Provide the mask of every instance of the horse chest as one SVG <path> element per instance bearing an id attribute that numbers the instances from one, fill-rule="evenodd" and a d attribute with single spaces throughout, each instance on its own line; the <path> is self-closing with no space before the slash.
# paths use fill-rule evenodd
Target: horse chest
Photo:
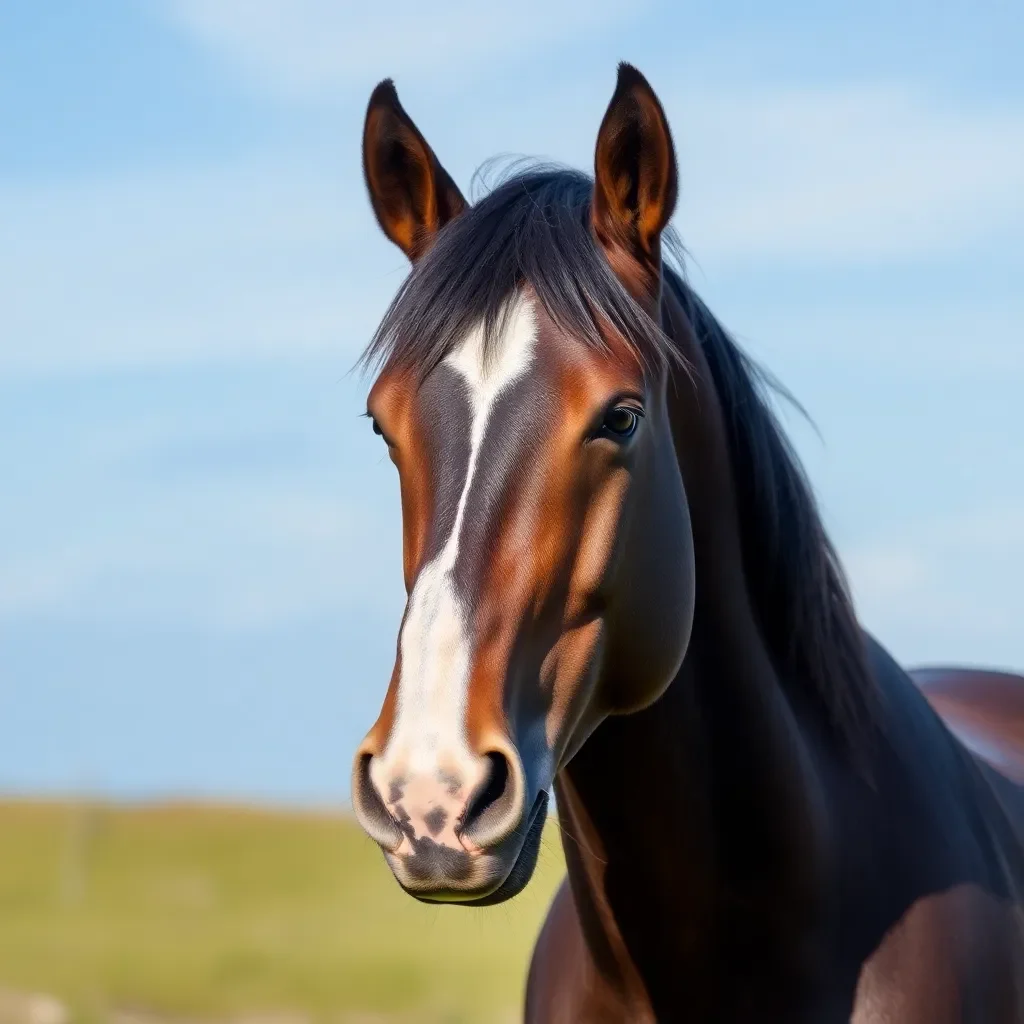
<path id="1" fill-rule="evenodd" d="M 556 897 L 535 948 L 527 985 L 526 1024 L 712 1024 L 765 1024 L 771 1022 L 827 1024 L 1022 1024 L 1024 1017 L 1024 916 L 972 886 L 964 885 L 922 899 L 912 905 L 853 976 L 845 970 L 830 981 L 823 978 L 815 994 L 792 992 L 792 998 L 780 1000 L 779 988 L 768 974 L 752 974 L 726 981 L 709 976 L 694 985 L 684 984 L 680 964 L 678 997 L 670 1001 L 671 1008 L 656 1010 L 637 976 L 632 985 L 616 985 L 597 967 L 586 945 L 568 886 L 563 886 Z M 659 970 L 671 973 L 674 965 L 665 962 Z"/>

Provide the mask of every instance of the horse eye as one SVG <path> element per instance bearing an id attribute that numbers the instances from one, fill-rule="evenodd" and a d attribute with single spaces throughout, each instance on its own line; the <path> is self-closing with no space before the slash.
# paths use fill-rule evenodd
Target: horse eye
<path id="1" fill-rule="evenodd" d="M 383 432 L 378 423 L 375 419 L 371 417 L 371 422 L 373 433 L 379 436 L 383 436 Z"/>
<path id="2" fill-rule="evenodd" d="M 605 417 L 603 425 L 606 431 L 617 438 L 624 439 L 630 437 L 635 431 L 639 422 L 639 413 L 621 405 L 610 410 Z"/>

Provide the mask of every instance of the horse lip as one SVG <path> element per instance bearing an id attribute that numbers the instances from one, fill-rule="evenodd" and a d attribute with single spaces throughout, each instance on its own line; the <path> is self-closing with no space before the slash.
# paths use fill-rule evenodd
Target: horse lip
<path id="1" fill-rule="evenodd" d="M 499 892 L 514 873 L 523 855 L 539 816 L 548 804 L 548 793 L 545 788 L 538 792 L 526 821 L 525 827 L 522 831 L 522 839 L 515 858 L 506 873 L 486 892 L 465 900 L 453 900 L 435 899 L 417 894 L 402 886 L 403 890 L 420 902 L 433 905 L 455 905 L 469 907 L 488 906 L 495 902 L 494 895 Z"/>

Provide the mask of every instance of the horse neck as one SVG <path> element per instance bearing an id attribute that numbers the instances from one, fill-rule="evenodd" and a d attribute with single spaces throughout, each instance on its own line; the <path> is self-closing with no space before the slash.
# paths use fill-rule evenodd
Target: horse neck
<path id="1" fill-rule="evenodd" d="M 744 580 L 735 500 L 720 406 L 699 347 L 693 346 L 698 395 L 684 376 L 669 385 L 670 413 L 689 501 L 698 581 L 691 639 L 684 665 L 661 698 L 644 712 L 604 720 L 555 782 L 570 879 L 585 938 L 602 974 L 627 991 L 639 985 L 688 986 L 689 997 L 711 978 L 729 943 L 755 944 L 764 969 L 773 957 L 804 959 L 817 908 L 823 867 L 821 798 L 813 782 L 806 737 L 783 693 L 757 626 Z"/>

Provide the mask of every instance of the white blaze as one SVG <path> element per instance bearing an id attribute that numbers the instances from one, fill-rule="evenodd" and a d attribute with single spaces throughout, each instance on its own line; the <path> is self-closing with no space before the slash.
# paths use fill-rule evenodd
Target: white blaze
<path id="1" fill-rule="evenodd" d="M 405 622 L 400 637 L 401 666 L 395 719 L 384 755 L 375 759 L 379 783 L 397 772 L 408 777 L 434 773 L 439 769 L 456 770 L 469 787 L 476 783 L 477 759 L 468 748 L 465 726 L 472 640 L 469 624 L 454 587 L 453 570 L 459 551 L 468 497 L 478 468 L 478 460 L 492 410 L 501 391 L 526 372 L 533 357 L 537 329 L 531 303 L 519 297 L 509 312 L 505 329 L 488 361 L 484 360 L 482 327 L 475 328 L 444 362 L 463 377 L 472 411 L 468 466 L 451 533 L 438 555 L 421 570 L 410 596 Z"/>

